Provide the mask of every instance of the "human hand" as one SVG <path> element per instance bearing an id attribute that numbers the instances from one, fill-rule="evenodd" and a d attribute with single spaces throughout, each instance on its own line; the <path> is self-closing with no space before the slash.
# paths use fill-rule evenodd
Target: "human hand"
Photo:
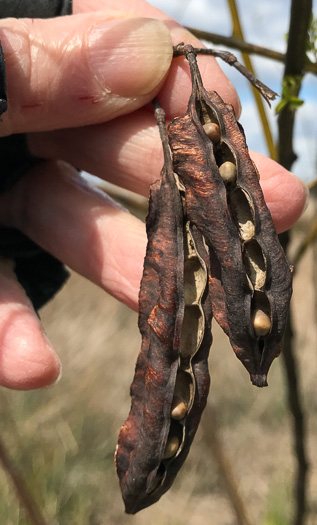
<path id="1" fill-rule="evenodd" d="M 169 119 L 185 113 L 191 86 L 187 65 L 181 57 L 171 64 L 172 46 L 182 41 L 199 45 L 194 37 L 161 12 L 140 0 L 121 0 L 118 8 L 114 9 L 111 0 L 74 0 L 74 16 L 50 20 L 0 20 L 0 38 L 5 53 L 8 79 L 9 107 L 0 126 L 0 134 L 28 133 L 29 146 L 33 154 L 50 160 L 35 167 L 8 192 L 0 197 L 0 223 L 20 230 L 53 255 L 131 307 L 136 309 L 146 243 L 145 226 L 105 195 L 89 187 L 71 166 L 76 166 L 125 188 L 147 196 L 150 184 L 158 178 L 163 161 L 160 141 L 152 110 L 147 104 L 157 95 Z M 0 260 L 0 325 L 1 343 L 0 384 L 15 389 L 37 388 L 51 383 L 59 376 L 60 364 L 23 289 L 17 282 L 11 267 L 5 260 Z M 252 154 L 261 174 L 261 184 L 278 231 L 289 228 L 301 214 L 305 201 L 305 190 L 300 181 L 272 161 L 258 154 Z M 206 89 L 218 91 L 225 101 L 233 104 L 238 115 L 240 110 L 237 94 L 214 60 L 208 57 L 199 57 L 200 68 Z M 164 20 L 165 25 L 152 19 Z"/>

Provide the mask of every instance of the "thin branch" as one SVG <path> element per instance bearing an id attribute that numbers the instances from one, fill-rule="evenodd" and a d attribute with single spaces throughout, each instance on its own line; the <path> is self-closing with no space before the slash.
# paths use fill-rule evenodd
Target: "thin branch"
<path id="1" fill-rule="evenodd" d="M 219 34 L 200 30 L 187 26 L 186 29 L 199 39 L 218 45 L 222 45 L 232 49 L 236 49 L 244 53 L 261 56 L 273 60 L 280 62 L 285 63 L 286 54 L 247 42 L 234 36 L 224 36 Z M 306 62 L 304 68 L 304 72 L 310 72 L 316 75 L 317 73 L 317 63 L 311 62 L 306 56 Z"/>
<path id="2" fill-rule="evenodd" d="M 306 433 L 306 424 L 299 379 L 299 375 L 294 347 L 292 320 L 292 311 L 290 313 L 285 335 L 285 341 L 283 353 L 288 394 L 288 402 L 293 418 L 293 435 L 295 456 L 297 460 L 297 469 L 295 485 L 295 512 L 293 521 L 294 525 L 304 525 L 307 512 L 307 479 L 308 467 Z M 306 59 L 306 48 L 308 31 L 312 9 L 312 0 L 292 0 L 287 52 L 285 64 L 284 79 L 293 78 L 296 84 L 293 95 L 297 96 L 300 92 L 302 76 Z M 295 112 L 288 103 L 281 111 L 279 117 L 279 138 L 278 161 L 289 170 L 296 157 L 293 148 L 293 135 Z M 286 231 L 281 237 L 281 239 L 285 252 L 289 243 L 289 235 Z"/>
<path id="3" fill-rule="evenodd" d="M 301 88 L 302 78 L 306 56 L 306 49 L 309 24 L 312 11 L 312 0 L 293 0 L 292 2 L 290 23 L 284 75 L 285 80 L 292 77 L 296 83 L 293 93 L 294 96 L 298 96 Z M 279 131 L 279 143 L 278 160 L 285 168 L 289 169 L 297 157 L 293 149 L 293 132 L 295 117 L 295 112 L 288 104 L 280 113 L 278 121 Z"/>
<path id="4" fill-rule="evenodd" d="M 304 238 L 292 259 L 292 264 L 297 265 L 304 255 L 309 247 L 310 247 L 317 238 L 317 219 L 316 219 L 311 226 L 309 231 L 308 233 Z"/>
<path id="5" fill-rule="evenodd" d="M 230 459 L 223 446 L 219 435 L 216 415 L 213 409 L 207 404 L 202 422 L 202 427 L 206 438 L 206 442 L 210 448 L 217 463 L 220 475 L 222 476 L 225 486 L 227 494 L 235 514 L 237 525 L 252 525 L 253 522 L 248 514 L 247 506 L 244 501 L 239 488 L 239 484 L 237 479 Z"/>
<path id="6" fill-rule="evenodd" d="M 173 57 L 186 56 L 191 68 L 197 62 L 192 55 L 209 55 L 217 57 L 221 59 L 226 63 L 240 72 L 251 84 L 257 91 L 267 102 L 270 107 L 270 100 L 273 100 L 279 95 L 264 84 L 242 64 L 237 59 L 231 52 L 218 50 L 207 48 L 196 48 L 188 44 L 181 43 L 173 48 Z M 200 79 L 199 81 L 201 84 L 201 80 L 199 71 L 196 66 L 192 76 Z"/>
<path id="7" fill-rule="evenodd" d="M 310 191 L 316 189 L 317 187 L 317 178 L 316 178 L 308 184 L 308 187 Z"/>
<path id="8" fill-rule="evenodd" d="M 268 150 L 270 155 L 272 159 L 276 159 L 277 155 L 270 127 L 265 110 L 263 102 L 257 90 L 252 88 L 253 93 L 259 114 L 261 121 Z M 228 0 L 232 20 L 233 24 L 233 32 L 234 36 L 244 40 L 243 34 L 237 9 L 236 5 L 235 0 Z M 246 67 L 249 71 L 256 76 L 250 57 L 247 53 L 242 53 L 243 60 Z"/>
<path id="9" fill-rule="evenodd" d="M 28 490 L 26 485 L 24 481 L 16 469 L 11 460 L 4 444 L 0 438 L 0 462 L 2 465 L 4 470 L 12 482 L 18 499 L 21 505 L 25 510 L 29 517 L 30 521 L 33 525 L 48 525 L 46 521 L 38 508 Z"/>
<path id="10" fill-rule="evenodd" d="M 295 495 L 294 502 L 295 509 L 293 521 L 294 525 L 302 525 L 306 522 L 307 504 L 307 476 L 309 465 L 307 457 L 306 430 L 306 423 L 305 414 L 303 406 L 301 389 L 299 379 L 298 366 L 296 356 L 294 349 L 293 328 L 292 310 L 291 309 L 285 331 L 283 352 L 285 377 L 287 388 L 288 403 L 293 419 L 293 443 L 295 455 L 297 462 L 297 470 L 294 491 Z M 286 232 L 280 236 L 283 248 L 286 250 L 289 243 L 289 234 Z"/>

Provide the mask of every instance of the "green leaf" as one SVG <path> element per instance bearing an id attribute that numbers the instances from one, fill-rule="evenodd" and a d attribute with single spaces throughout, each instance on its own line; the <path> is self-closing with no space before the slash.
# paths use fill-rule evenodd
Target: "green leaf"
<path id="1" fill-rule="evenodd" d="M 286 99 L 282 99 L 282 101 L 281 99 L 277 105 L 276 104 L 275 110 L 276 114 L 279 114 L 281 112 L 283 108 L 287 106 L 288 102 Z"/>
<path id="2" fill-rule="evenodd" d="M 302 77 L 299 75 L 294 75 L 292 76 L 287 76 L 283 79 L 282 90 L 282 98 L 275 108 L 276 114 L 280 113 L 284 108 L 288 107 L 289 109 L 294 111 L 304 104 L 304 101 L 299 98 L 298 94 L 300 87 Z"/>
<path id="3" fill-rule="evenodd" d="M 308 31 L 306 47 L 306 52 L 308 53 L 312 53 L 314 57 L 315 62 L 317 62 L 317 18 L 314 18 L 311 14 L 310 25 Z"/>

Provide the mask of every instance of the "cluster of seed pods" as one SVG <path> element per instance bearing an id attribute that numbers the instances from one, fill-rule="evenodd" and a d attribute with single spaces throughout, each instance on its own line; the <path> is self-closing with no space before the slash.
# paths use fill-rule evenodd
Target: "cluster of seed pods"
<path id="1" fill-rule="evenodd" d="M 147 226 L 148 243 L 139 300 L 139 326 L 142 337 L 142 344 L 131 389 L 132 404 L 129 416 L 120 431 L 116 453 L 116 464 L 126 511 L 134 513 L 154 503 L 169 489 L 188 453 L 206 403 L 210 383 L 207 360 L 212 340 L 211 321 L 213 315 L 229 338 L 233 349 L 250 374 L 252 384 L 266 386 L 268 370 L 274 358 L 279 354 L 291 295 L 291 271 L 277 237 L 272 219 L 265 203 L 259 183 L 257 171 L 249 156 L 242 127 L 237 123 L 233 110 L 214 92 L 208 93 L 203 87 L 193 47 L 180 44 L 175 51 L 175 56 L 185 55 L 190 65 L 193 87 L 186 115 L 172 120 L 166 132 L 164 111 L 157 104 L 155 112 L 163 145 L 164 165 L 160 179 L 151 188 Z M 254 81 L 267 98 L 269 89 Z"/>

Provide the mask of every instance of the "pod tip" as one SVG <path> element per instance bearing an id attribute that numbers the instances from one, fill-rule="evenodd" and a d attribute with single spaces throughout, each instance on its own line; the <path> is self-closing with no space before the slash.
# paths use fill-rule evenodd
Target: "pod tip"
<path id="1" fill-rule="evenodd" d="M 268 386 L 267 379 L 267 375 L 265 374 L 251 374 L 250 378 L 253 385 L 261 388 L 264 387 Z"/>

